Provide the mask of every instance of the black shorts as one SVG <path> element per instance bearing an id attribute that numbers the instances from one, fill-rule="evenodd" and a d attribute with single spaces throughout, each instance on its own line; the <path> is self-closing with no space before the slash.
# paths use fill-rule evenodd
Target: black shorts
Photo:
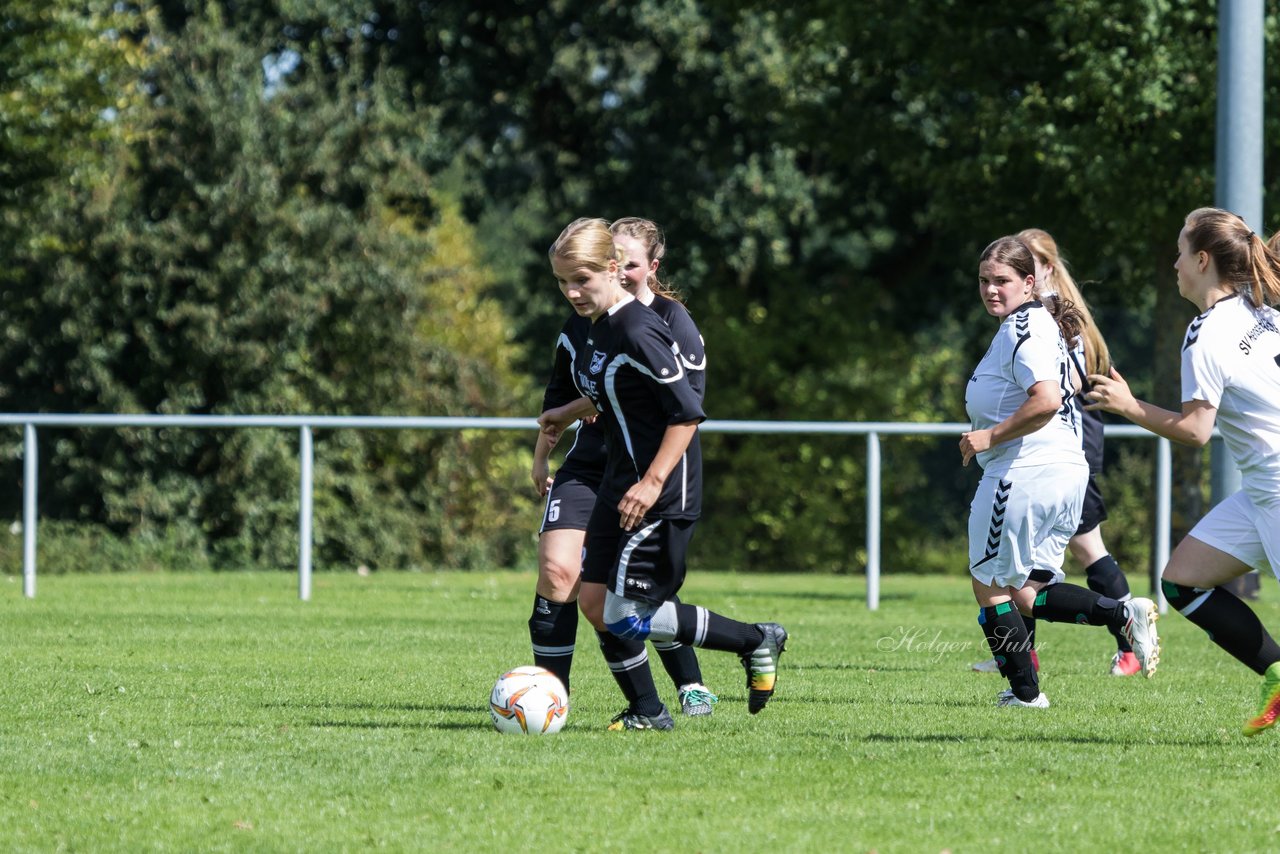
<path id="1" fill-rule="evenodd" d="M 557 474 L 547 496 L 542 522 L 539 533 L 555 530 L 586 530 L 595 502 L 599 482 L 571 474 L 567 475 Z"/>
<path id="2" fill-rule="evenodd" d="M 1094 476 L 1090 474 L 1085 491 L 1081 521 L 1076 531 L 1077 535 L 1091 531 L 1108 518 L 1104 500 Z"/>
<path id="3" fill-rule="evenodd" d="M 685 579 L 687 553 L 696 520 L 670 519 L 647 517 L 634 530 L 626 531 L 619 526 L 620 516 L 616 508 L 601 503 L 596 506 L 587 529 L 582 577 L 584 582 L 605 584 L 608 589 L 625 598 L 657 604 L 675 598 Z"/>

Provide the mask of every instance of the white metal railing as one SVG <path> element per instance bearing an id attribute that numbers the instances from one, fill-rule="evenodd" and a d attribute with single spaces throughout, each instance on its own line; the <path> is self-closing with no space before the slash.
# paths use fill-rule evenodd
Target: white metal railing
<path id="1" fill-rule="evenodd" d="M 300 600 L 310 600 L 312 585 L 312 517 L 313 429 L 477 429 L 536 430 L 536 420 L 527 418 L 437 417 L 393 416 L 133 415 L 121 414 L 83 415 L 61 414 L 0 414 L 0 426 L 22 426 L 24 435 L 23 526 L 23 592 L 28 599 L 35 597 L 37 527 L 36 490 L 38 463 L 37 427 L 255 428 L 295 428 L 299 430 L 300 483 L 298 588 Z M 862 435 L 866 437 L 866 569 L 867 609 L 877 610 L 880 597 L 880 534 L 881 476 L 880 435 L 958 435 L 972 428 L 966 423 L 771 421 L 705 421 L 699 429 L 709 433 Z M 1156 574 L 1167 564 L 1170 548 L 1171 490 L 1171 451 L 1169 441 L 1133 425 L 1106 425 L 1106 436 L 1157 440 L 1156 482 L 1155 559 Z M 1165 604 L 1154 577 L 1153 584 L 1163 612 Z"/>

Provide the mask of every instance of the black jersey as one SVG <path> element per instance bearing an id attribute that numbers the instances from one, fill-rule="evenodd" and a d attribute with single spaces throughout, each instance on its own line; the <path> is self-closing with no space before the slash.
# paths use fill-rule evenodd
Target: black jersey
<path id="1" fill-rule="evenodd" d="M 598 499 L 615 505 L 644 474 L 656 456 L 668 425 L 705 420 L 700 401 L 691 384 L 670 328 L 654 311 L 629 297 L 598 318 L 590 327 L 590 334 L 573 362 L 574 385 L 594 402 L 604 424 L 609 455 Z M 701 505 L 701 455 L 699 438 L 696 432 L 681 460 L 669 476 L 649 515 L 672 519 L 697 519 Z"/>
<path id="2" fill-rule="evenodd" d="M 590 319 L 574 313 L 564 324 L 556 343 L 552 375 L 544 392 L 542 412 L 581 399 L 585 394 L 574 382 L 573 362 L 577 354 L 583 349 L 592 325 Z M 580 423 L 574 437 L 574 441 L 556 474 L 572 474 L 597 484 L 603 474 L 608 459 L 604 427 L 598 422 Z"/>
<path id="3" fill-rule="evenodd" d="M 669 327 L 675 343 L 679 348 L 678 354 L 687 373 L 689 382 L 701 402 L 705 400 L 705 365 L 706 359 L 703 340 L 699 330 L 685 306 L 678 301 L 656 294 L 649 306 Z"/>
<path id="4" fill-rule="evenodd" d="M 691 385 L 701 402 L 705 394 L 705 350 L 701 334 L 685 306 L 678 301 L 655 294 L 649 306 L 669 326 Z M 566 321 L 557 340 L 552 375 L 544 393 L 542 412 L 558 407 L 585 396 L 574 382 L 572 366 L 575 355 L 583 346 L 590 332 L 591 320 L 573 313 Z M 569 474 L 598 483 L 603 476 L 607 461 L 607 446 L 603 427 L 597 423 L 579 425 L 574 441 L 557 473 Z"/>
<path id="5" fill-rule="evenodd" d="M 1088 382 L 1084 359 L 1083 344 L 1077 341 L 1077 346 L 1069 352 L 1076 373 L 1079 377 L 1081 385 L 1072 402 L 1080 417 L 1082 446 L 1091 476 L 1102 474 L 1104 450 L 1104 423 L 1100 412 L 1086 409 L 1085 406 L 1090 402 L 1086 396 L 1093 386 Z"/>
<path id="6" fill-rule="evenodd" d="M 1104 449 L 1104 423 L 1099 412 L 1081 408 L 1082 424 L 1082 445 L 1091 475 L 1102 474 Z M 1085 401 L 1081 400 L 1079 404 L 1083 407 Z"/>

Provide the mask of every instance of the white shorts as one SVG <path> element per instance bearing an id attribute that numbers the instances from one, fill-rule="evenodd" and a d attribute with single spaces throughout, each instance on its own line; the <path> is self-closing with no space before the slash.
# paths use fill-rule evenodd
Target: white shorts
<path id="1" fill-rule="evenodd" d="M 1079 527 L 1089 468 L 1084 465 L 1053 465 L 1016 468 L 1001 475 L 983 475 L 970 508 L 969 527 L 969 563 L 971 576 L 988 586 L 1022 588 L 1033 570 L 1053 572 L 1055 583 L 1065 578 L 1062 567 L 1068 543 Z"/>
<path id="2" fill-rule="evenodd" d="M 1280 507 L 1260 508 L 1242 491 L 1238 491 L 1212 508 L 1190 531 L 1190 536 L 1260 571 L 1270 568 L 1280 580 Z"/>

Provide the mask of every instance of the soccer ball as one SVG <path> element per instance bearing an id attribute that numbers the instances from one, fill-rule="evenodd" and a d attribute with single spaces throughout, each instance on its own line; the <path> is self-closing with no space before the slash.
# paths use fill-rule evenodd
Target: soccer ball
<path id="1" fill-rule="evenodd" d="M 522 666 L 503 674 L 497 681 L 490 694 L 489 707 L 494 726 L 501 733 L 536 735 L 557 733 L 564 727 L 568 711 L 568 695 L 562 683 L 551 671 L 535 666 Z"/>

